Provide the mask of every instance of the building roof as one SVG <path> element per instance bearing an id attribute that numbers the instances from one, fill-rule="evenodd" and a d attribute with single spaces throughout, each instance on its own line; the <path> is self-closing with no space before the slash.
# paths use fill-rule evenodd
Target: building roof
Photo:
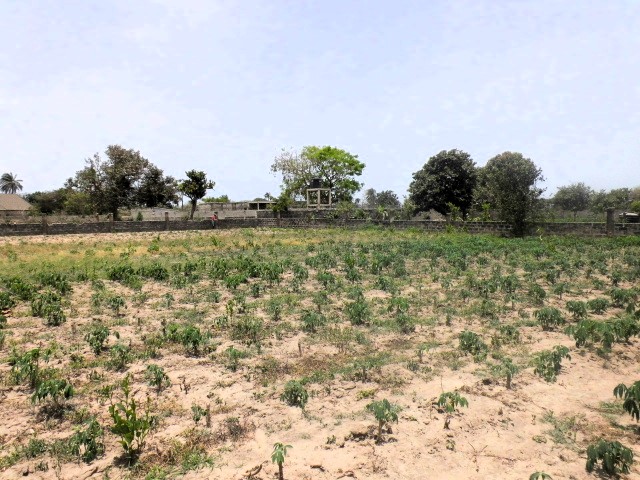
<path id="1" fill-rule="evenodd" d="M 32 207 L 29 203 L 17 194 L 0 194 L 0 211 L 27 211 Z"/>

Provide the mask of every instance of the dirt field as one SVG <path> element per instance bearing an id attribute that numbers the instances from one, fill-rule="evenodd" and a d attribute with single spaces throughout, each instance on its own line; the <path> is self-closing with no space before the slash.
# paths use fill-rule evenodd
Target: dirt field
<path id="1" fill-rule="evenodd" d="M 637 461 L 623 478 L 639 478 L 640 429 L 612 392 L 619 383 L 629 386 L 640 379 L 639 317 L 640 239 L 587 239 L 565 238 L 502 239 L 494 237 L 381 230 L 245 230 L 0 239 L 0 301 L 7 324 L 0 323 L 0 478 L 121 479 L 277 479 L 279 466 L 270 460 L 276 442 L 288 445 L 282 471 L 286 479 L 527 479 L 535 472 L 544 472 L 554 479 L 607 478 L 599 466 L 590 474 L 585 469 L 587 447 L 600 439 L 617 440 L 634 451 Z M 126 456 L 111 413 L 123 404 L 123 379 L 128 378 L 137 404 L 137 433 L 149 428 L 144 442 Z M 381 439 L 371 403 L 388 400 L 398 420 L 383 423 Z M 547 362 L 556 346 L 569 349 L 557 369 Z M 466 400 L 466 405 L 438 401 L 447 391 Z"/>

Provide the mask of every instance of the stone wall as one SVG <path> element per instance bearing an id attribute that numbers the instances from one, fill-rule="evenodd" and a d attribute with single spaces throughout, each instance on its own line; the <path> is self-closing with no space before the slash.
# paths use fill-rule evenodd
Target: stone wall
<path id="1" fill-rule="evenodd" d="M 473 233 L 509 236 L 512 228 L 504 222 L 456 222 L 428 221 L 387 221 L 320 218 L 310 219 L 306 216 L 283 218 L 227 218 L 218 222 L 218 229 L 251 228 L 329 228 L 333 227 L 358 229 L 374 226 L 402 229 L 414 228 L 430 232 L 439 232 L 451 229 Z M 165 220 L 163 221 L 109 221 L 86 223 L 62 223 L 0 224 L 0 236 L 51 235 L 132 232 L 150 232 L 192 230 L 207 230 L 212 228 L 209 220 Z M 559 235 L 606 236 L 606 223 L 593 222 L 595 223 L 539 223 L 532 231 L 532 235 Z M 614 225 L 614 235 L 640 235 L 640 224 L 624 224 L 618 223 Z"/>

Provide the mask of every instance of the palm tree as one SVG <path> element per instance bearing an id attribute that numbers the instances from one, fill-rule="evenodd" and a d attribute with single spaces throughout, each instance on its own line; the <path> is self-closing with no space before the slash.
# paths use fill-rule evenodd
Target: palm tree
<path id="1" fill-rule="evenodd" d="M 14 194 L 23 189 L 22 184 L 22 180 L 17 179 L 17 175 L 10 173 L 4 173 L 0 178 L 0 192 L 7 194 Z"/>

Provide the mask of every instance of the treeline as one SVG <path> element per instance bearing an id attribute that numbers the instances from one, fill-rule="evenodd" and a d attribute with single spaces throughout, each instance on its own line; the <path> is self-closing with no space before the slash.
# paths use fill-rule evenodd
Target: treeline
<path id="1" fill-rule="evenodd" d="M 517 152 L 504 152 L 488 160 L 484 166 L 478 166 L 469 153 L 456 149 L 444 150 L 429 158 L 422 168 L 415 172 L 408 187 L 408 196 L 401 201 L 394 191 L 367 189 L 360 200 L 354 197 L 364 186 L 358 179 L 366 166 L 356 155 L 332 146 L 306 146 L 299 151 L 285 150 L 276 156 L 270 168 L 272 173 L 281 177 L 281 192 L 277 196 L 266 193 L 263 198 L 272 201 L 274 211 L 285 211 L 297 203 L 304 204 L 310 186 L 320 187 L 322 191 L 315 191 L 322 203 L 331 203 L 347 213 L 359 207 L 378 210 L 383 217 L 393 210 L 406 218 L 432 211 L 458 219 L 502 220 L 512 224 L 514 233 L 523 233 L 531 223 L 550 216 L 553 211 L 573 212 L 574 219 L 579 211 L 588 211 L 601 215 L 608 206 L 619 210 L 640 212 L 640 187 L 595 191 L 581 182 L 561 187 L 551 199 L 543 199 L 540 184 L 544 179 L 541 169 L 530 159 Z M 177 205 L 181 196 L 189 197 L 192 219 L 198 200 L 229 202 L 228 195 L 205 198 L 206 192 L 215 185 L 202 171 L 186 171 L 186 179 L 180 180 L 166 174 L 137 151 L 112 144 L 105 151 L 104 158 L 96 154 L 59 189 L 28 194 L 24 197 L 42 214 L 63 213 L 80 215 L 110 213 L 117 219 L 119 209 L 163 207 L 170 208 Z M 4 174 L 2 178 L 2 189 L 8 191 L 23 187 L 14 174 Z"/>
<path id="2" fill-rule="evenodd" d="M 66 181 L 63 187 L 49 191 L 37 191 L 23 196 L 41 214 L 65 213 L 70 215 L 111 214 L 117 220 L 119 209 L 136 207 L 145 208 L 161 207 L 170 208 L 178 204 L 181 196 L 189 197 L 191 205 L 191 219 L 196 207 L 197 201 L 205 196 L 207 190 L 213 188 L 214 182 L 208 180 L 204 172 L 193 170 L 185 172 L 186 178 L 181 180 L 165 175 L 163 171 L 141 155 L 139 151 L 124 148 L 118 145 L 107 146 L 103 159 L 97 152 L 93 157 L 86 160 L 85 167 Z"/>

